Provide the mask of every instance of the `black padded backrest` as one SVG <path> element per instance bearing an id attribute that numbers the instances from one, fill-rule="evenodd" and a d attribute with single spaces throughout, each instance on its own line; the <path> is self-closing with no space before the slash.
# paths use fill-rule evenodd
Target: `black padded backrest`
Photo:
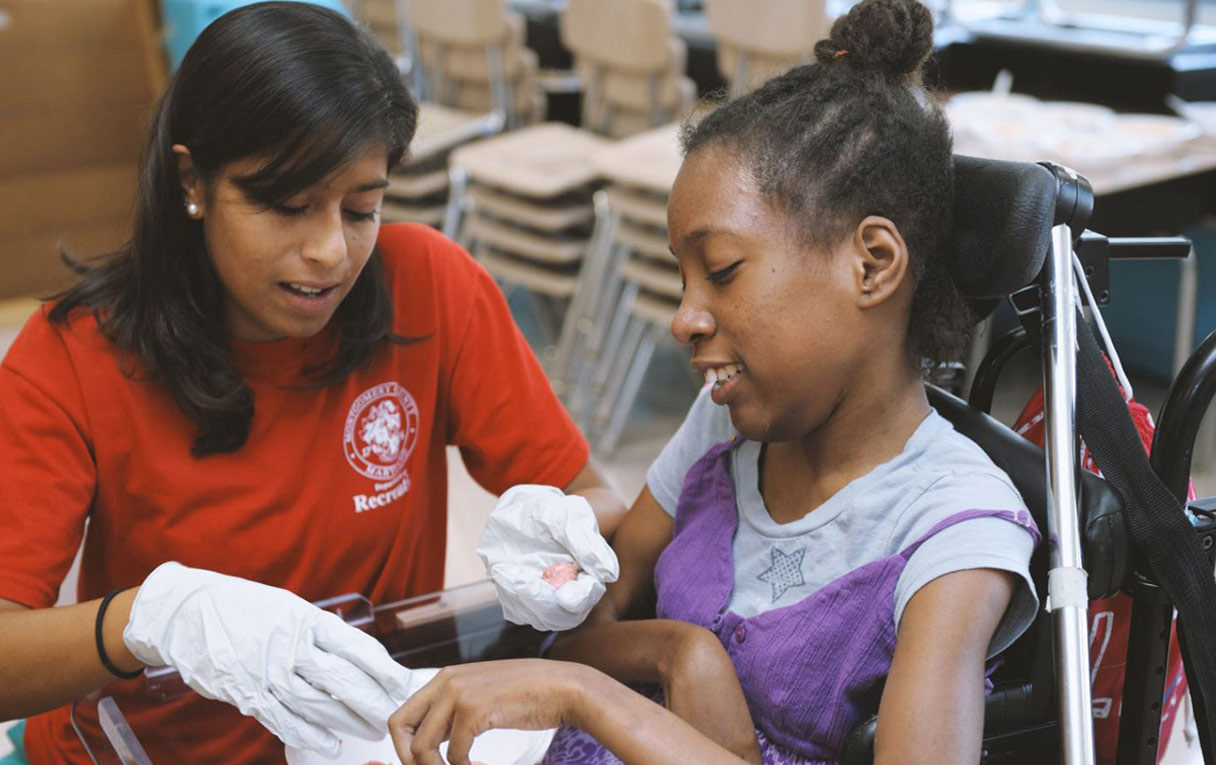
<path id="1" fill-rule="evenodd" d="M 928 385 L 927 390 L 930 402 L 941 415 L 951 422 L 956 430 L 977 443 L 1001 469 L 1007 473 L 1025 501 L 1041 533 L 1047 535 L 1047 479 L 1044 452 L 993 418 L 943 390 Z M 1081 517 L 1084 534 L 1083 554 L 1088 576 L 1089 599 L 1108 597 L 1120 590 L 1130 570 L 1132 545 L 1120 495 L 1102 478 L 1087 472 L 1081 478 Z M 1041 600 L 1046 593 L 1047 544 L 1037 549 L 1032 569 Z"/>
<path id="2" fill-rule="evenodd" d="M 949 269 L 961 294 L 973 300 L 1000 299 L 1030 283 L 1039 274 L 1050 246 L 1050 239 L 1056 204 L 1056 180 L 1050 171 L 1039 164 L 993 160 L 954 155 L 955 187 L 954 236 L 949 257 Z"/>

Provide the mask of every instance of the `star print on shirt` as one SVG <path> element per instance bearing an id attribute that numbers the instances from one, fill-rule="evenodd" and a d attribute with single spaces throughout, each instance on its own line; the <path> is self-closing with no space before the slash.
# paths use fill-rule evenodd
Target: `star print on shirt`
<path id="1" fill-rule="evenodd" d="M 770 583 L 773 590 L 772 602 L 775 603 L 789 589 L 806 584 L 802 571 L 802 565 L 805 552 L 805 546 L 792 553 L 788 554 L 775 547 L 771 551 L 772 566 L 757 576 L 759 580 Z"/>

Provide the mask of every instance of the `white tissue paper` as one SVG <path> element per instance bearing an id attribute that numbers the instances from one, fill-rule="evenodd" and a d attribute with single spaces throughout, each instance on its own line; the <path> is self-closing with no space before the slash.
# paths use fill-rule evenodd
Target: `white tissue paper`
<path id="1" fill-rule="evenodd" d="M 475 738 L 470 754 L 471 761 L 497 765 L 534 765 L 542 759 L 557 729 L 536 731 L 531 730 L 499 729 L 488 731 Z M 390 736 L 386 734 L 380 741 L 369 741 L 351 737 L 343 737 L 341 750 L 336 757 L 328 757 L 321 753 L 289 746 L 285 747 L 287 765 L 362 765 L 369 762 L 378 762 L 390 765 L 401 765 Z M 413 669 L 411 677 L 411 694 L 432 678 L 439 669 Z M 440 745 L 440 753 L 447 763 L 447 741 Z"/>
<path id="2" fill-rule="evenodd" d="M 569 630 L 579 625 L 605 592 L 605 583 L 615 581 L 619 575 L 619 563 L 613 550 L 599 532 L 597 520 L 588 502 L 582 497 L 566 494 L 553 486 L 519 485 L 502 495 L 488 519 L 477 549 L 495 586 L 507 621 L 547 631 Z M 555 588 L 541 578 L 545 568 L 560 562 L 573 562 L 580 571 L 576 580 Z"/>

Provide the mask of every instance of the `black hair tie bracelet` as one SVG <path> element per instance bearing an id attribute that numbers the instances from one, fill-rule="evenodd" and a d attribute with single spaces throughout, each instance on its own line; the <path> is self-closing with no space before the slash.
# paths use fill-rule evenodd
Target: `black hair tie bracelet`
<path id="1" fill-rule="evenodd" d="M 108 656 L 105 649 L 103 637 L 103 624 L 105 612 L 113 598 L 124 591 L 123 587 L 111 591 L 104 596 L 98 609 L 95 624 L 95 637 L 98 655 L 105 668 L 114 675 L 123 679 L 133 679 L 143 673 L 143 668 L 128 672 L 119 669 Z"/>

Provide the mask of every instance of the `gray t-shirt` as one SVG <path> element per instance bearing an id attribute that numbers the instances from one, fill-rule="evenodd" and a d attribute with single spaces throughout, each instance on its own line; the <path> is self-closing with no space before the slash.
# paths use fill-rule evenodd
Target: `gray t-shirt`
<path id="1" fill-rule="evenodd" d="M 966 509 L 1025 511 L 1025 504 L 1010 480 L 973 441 L 956 432 L 948 421 L 933 410 L 909 439 L 900 455 L 858 478 L 798 521 L 779 525 L 769 514 L 759 490 L 759 462 L 762 444 L 746 440 L 730 452 L 729 470 L 735 486 L 740 520 L 733 545 L 736 578 L 729 609 L 744 617 L 796 603 L 831 581 L 870 562 L 900 553 L 941 521 Z M 912 555 L 896 586 L 894 609 L 896 627 L 909 600 L 922 587 L 937 577 L 959 570 L 989 568 L 1014 572 L 1021 580 L 989 647 L 990 658 L 1009 646 L 1032 622 L 1039 605 L 1028 570 L 1034 540 L 1024 528 L 1002 518 L 984 517 L 962 521 L 935 534 Z M 683 424 L 649 469 L 646 482 L 659 504 L 674 517 L 686 472 L 712 446 L 737 436 L 726 408 L 713 405 L 706 387 L 696 399 Z"/>

